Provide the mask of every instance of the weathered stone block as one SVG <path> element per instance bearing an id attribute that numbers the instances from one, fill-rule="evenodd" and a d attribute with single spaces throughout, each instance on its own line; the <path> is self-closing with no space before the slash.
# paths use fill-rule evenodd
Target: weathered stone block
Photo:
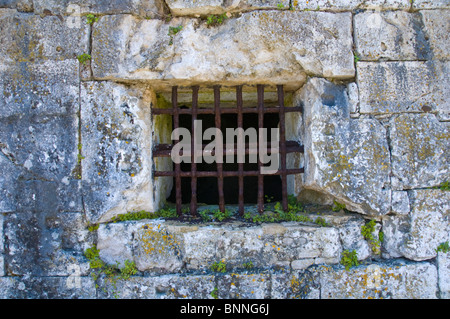
<path id="1" fill-rule="evenodd" d="M 11 155 L 8 150 L 6 145 L 0 143 L 0 167 L 2 167 L 3 172 L 0 176 L 0 213 L 13 212 L 17 210 L 16 193 L 17 187 L 16 182 L 20 175 L 24 171 L 20 167 L 16 166 L 14 162 L 14 157 L 10 157 Z"/>
<path id="2" fill-rule="evenodd" d="M 354 20 L 355 39 L 356 51 L 360 59 L 365 61 L 390 60 L 423 60 L 428 58 L 430 54 L 429 44 L 425 39 L 424 29 L 420 14 L 401 11 L 373 12 L 367 11 L 356 14 Z"/>
<path id="3" fill-rule="evenodd" d="M 449 60 L 450 56 L 450 39 L 449 35 L 450 31 L 450 10 L 423 10 L 425 11 L 420 11 L 425 27 L 426 34 L 428 35 L 430 44 L 432 50 L 433 58 L 438 59 Z M 448 0 L 446 4 L 450 4 Z"/>
<path id="4" fill-rule="evenodd" d="M 361 227 L 366 223 L 362 220 L 358 221 L 347 222 L 344 226 L 339 228 L 339 234 L 342 242 L 343 250 L 348 250 L 350 251 L 355 250 L 357 254 L 359 260 L 364 260 L 372 255 L 370 246 L 369 245 L 361 233 Z"/>
<path id="5" fill-rule="evenodd" d="M 323 79 L 313 78 L 300 90 L 295 98 L 304 106 L 303 121 L 303 142 L 305 146 L 305 172 L 302 183 L 299 187 L 306 190 L 312 190 L 333 197 L 338 201 L 345 204 L 347 208 L 364 214 L 384 215 L 390 211 L 390 198 L 389 175 L 391 167 L 386 134 L 386 130 L 378 121 L 367 118 L 350 119 L 350 112 L 345 87 L 333 84 Z"/>
<path id="6" fill-rule="evenodd" d="M 78 111 L 79 105 L 78 97 L 79 95 L 79 74 L 78 61 L 74 60 L 66 60 L 62 61 L 47 61 L 35 63 L 27 62 L 20 62 L 0 68 L 0 119 L 14 115 L 18 116 L 53 115 L 63 115 L 74 114 Z"/>
<path id="7" fill-rule="evenodd" d="M 450 161 L 450 146 L 449 142 L 450 136 L 449 127 L 443 123 L 439 122 L 433 114 L 404 114 L 393 118 L 390 123 L 391 157 L 392 155 L 392 187 L 397 190 L 419 188 L 437 186 L 446 181 L 450 180 L 450 171 L 448 164 Z"/>
<path id="8" fill-rule="evenodd" d="M 402 252 L 404 256 L 410 259 L 418 261 L 434 258 L 437 254 L 436 250 L 439 244 L 450 240 L 450 194 L 448 191 L 436 190 L 415 190 L 409 192 L 412 200 L 412 208 L 409 221 L 410 225 L 409 231 L 406 235 L 404 244 L 402 247 Z"/>
<path id="9" fill-rule="evenodd" d="M 78 55 L 88 52 L 89 40 L 89 26 L 83 23 L 80 26 L 74 27 L 65 21 L 63 17 L 51 16 L 46 16 L 42 18 L 40 16 L 14 12 L 10 10 L 0 11 L 0 25 L 3 31 L 0 35 L 0 61 L 3 63 L 34 62 L 43 62 L 47 60 L 57 61 L 64 60 L 75 60 Z"/>
<path id="10" fill-rule="evenodd" d="M 439 252 L 437 255 L 437 259 L 438 277 L 439 284 L 440 298 L 445 299 L 450 299 L 450 253 Z"/>
<path id="11" fill-rule="evenodd" d="M 109 263 L 123 262 L 127 259 L 135 261 L 139 270 L 143 271 L 174 272 L 179 271 L 183 268 L 201 270 L 208 270 L 214 262 L 223 261 L 229 269 L 234 268 L 242 268 L 243 263 L 251 261 L 256 268 L 265 267 L 269 264 L 282 267 L 289 267 L 292 262 L 304 259 L 327 260 L 332 263 L 338 263 L 341 247 L 339 233 L 334 227 L 312 227 L 286 223 L 282 225 L 270 224 L 248 228 L 244 232 L 239 226 L 209 227 L 189 227 L 167 223 L 156 220 L 100 225 L 98 243 L 97 247 L 101 250 L 100 256 Z"/>
<path id="12" fill-rule="evenodd" d="M 66 16 L 71 15 L 77 17 L 87 13 L 107 15 L 122 14 L 131 14 L 138 15 L 142 17 L 157 18 L 164 18 L 164 13 L 163 0 L 147 0 L 143 1 L 125 0 L 111 0 L 107 1 L 87 0 L 61 0 L 57 1 L 49 0 L 34 0 L 34 11 L 39 14 L 49 14 Z M 81 24 L 85 24 L 85 18 L 81 17 Z"/>
<path id="13" fill-rule="evenodd" d="M 450 1 L 448 0 L 414 0 L 413 4 L 413 8 L 418 9 L 426 9 L 445 8 L 449 8 L 450 6 Z"/>
<path id="14" fill-rule="evenodd" d="M 392 212 L 393 212 L 400 215 L 407 215 L 410 211 L 410 207 L 408 193 L 405 191 L 393 191 L 392 194 Z"/>
<path id="15" fill-rule="evenodd" d="M 4 218 L 5 248 L 5 270 L 8 275 L 55 276 L 68 276 L 72 274 L 74 268 L 78 269 L 80 276 L 86 275 L 88 271 L 89 266 L 83 254 L 84 250 L 89 243 L 87 239 L 87 229 L 79 230 L 74 236 L 82 236 L 72 240 L 83 242 L 78 247 L 74 246 L 67 250 L 61 249 L 64 236 L 71 236 L 66 232 L 74 226 L 73 219 L 81 219 L 83 215 L 79 214 L 68 220 L 64 215 L 60 215 L 53 213 L 19 213 L 17 214 L 7 214 Z"/>
<path id="16" fill-rule="evenodd" d="M 401 9 L 408 9 L 410 6 L 410 0 L 371 0 L 367 1 L 359 0 L 311 0 L 307 1 L 295 0 L 292 3 L 294 9 L 298 9 L 302 10 L 306 9 L 313 10 L 332 10 L 349 11 L 357 9 L 374 9 L 378 10 Z"/>
<path id="17" fill-rule="evenodd" d="M 385 299 L 437 299 L 437 271 L 435 265 L 428 263 L 416 263 L 396 262 L 392 264 L 374 264 L 353 268 L 348 271 L 342 268 L 328 268 L 324 267 L 316 269 L 320 272 L 321 298 L 326 299 L 332 299 L 336 298 L 345 299 L 364 299 L 368 298 Z"/>
<path id="18" fill-rule="evenodd" d="M 152 145 L 152 126 L 150 112 L 150 106 L 155 104 L 156 98 L 152 92 L 143 87 L 130 87 L 110 82 L 86 82 L 82 84 L 81 97 L 81 117 L 82 121 L 81 130 L 81 153 L 84 158 L 81 162 L 82 168 L 82 176 L 88 220 L 94 223 L 100 220 L 105 221 L 118 214 L 140 210 L 155 211 L 160 207 L 154 201 L 152 175 L 152 167 L 153 163 L 151 155 Z"/>
<path id="19" fill-rule="evenodd" d="M 210 28 L 204 24 L 198 25 L 191 20 L 173 20 L 170 25 L 156 20 L 140 20 L 128 15 L 101 17 L 93 32 L 92 63 L 94 76 L 101 78 L 161 80 L 171 80 L 195 82 L 248 83 L 268 83 L 300 85 L 304 78 L 304 72 L 332 78 L 350 78 L 354 76 L 354 66 L 352 50 L 351 15 L 347 13 L 266 11 L 256 11 L 249 13 L 244 13 L 241 17 L 227 20 L 220 26 Z M 169 35 L 169 27 L 183 26 L 182 30 L 173 35 Z"/>
<path id="20" fill-rule="evenodd" d="M 361 114 L 367 113 L 372 114 L 394 113 L 401 112 L 425 112 L 436 111 L 445 115 L 450 113 L 449 94 L 449 77 L 447 76 L 450 63 L 409 61 L 410 62 L 382 62 L 378 63 L 364 62 L 357 62 L 358 73 L 357 80 L 360 96 L 360 110 Z"/>
<path id="21" fill-rule="evenodd" d="M 83 276 L 77 277 L 6 277 L 0 278 L 0 284 L 3 288 L 0 292 L 0 299 L 95 299 L 97 296 L 94 280 L 90 277 Z"/>
<path id="22" fill-rule="evenodd" d="M 7 8 L 16 9 L 19 11 L 28 12 L 32 12 L 33 10 L 33 0 L 0 0 L 0 8 Z"/>
<path id="23" fill-rule="evenodd" d="M 42 178 L 48 181 L 54 181 L 58 182 L 65 178 L 72 179 L 72 173 L 77 164 L 78 122 L 78 118 L 74 115 L 57 117 L 53 116 L 42 116 L 36 117 L 32 116 L 16 117 L 11 117 L 0 120 L 0 138 L 1 148 L 9 154 L 8 158 L 17 166 L 25 169 L 30 178 Z"/>

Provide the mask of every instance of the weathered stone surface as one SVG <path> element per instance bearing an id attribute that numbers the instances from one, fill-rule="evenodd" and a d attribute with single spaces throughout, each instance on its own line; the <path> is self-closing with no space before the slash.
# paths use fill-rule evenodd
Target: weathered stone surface
<path id="1" fill-rule="evenodd" d="M 429 40 L 432 50 L 433 58 L 438 59 L 442 59 L 449 60 L 450 56 L 450 39 L 449 35 L 450 31 L 450 10 L 425 10 L 420 12 L 425 26 L 425 30 L 429 38 Z M 448 0 L 446 4 L 450 4 Z"/>
<path id="2" fill-rule="evenodd" d="M 339 232 L 340 236 L 342 242 L 343 250 L 348 250 L 350 251 L 355 250 L 357 254 L 358 260 L 364 260 L 372 255 L 370 246 L 369 245 L 361 233 L 361 227 L 366 223 L 360 219 L 360 221 L 347 222 L 344 226 L 339 228 Z"/>
<path id="3" fill-rule="evenodd" d="M 360 110 L 361 114 L 365 113 L 376 114 L 404 112 L 423 112 L 436 111 L 440 113 L 444 116 L 449 116 L 450 111 L 449 94 L 449 79 L 448 75 L 449 71 L 449 63 L 409 61 L 407 62 L 382 62 L 378 63 L 366 62 L 361 62 L 357 63 L 358 72 L 357 80 L 360 96 Z"/>
<path id="4" fill-rule="evenodd" d="M 410 228 L 405 239 L 404 245 L 401 250 L 404 256 L 410 259 L 419 261 L 433 258 L 437 255 L 436 250 L 439 244 L 450 240 L 450 194 L 448 191 L 436 190 L 415 190 L 410 192 L 410 196 L 412 200 L 412 209 L 410 215 Z"/>
<path id="5" fill-rule="evenodd" d="M 449 216 L 450 212 L 448 192 L 440 190 L 416 190 L 409 191 L 412 204 L 411 213 L 407 216 L 390 216 L 383 221 L 384 242 L 383 247 L 387 257 L 395 258 L 403 256 L 409 259 L 418 261 L 430 259 L 436 257 L 436 250 L 439 244 L 449 240 Z"/>
<path id="6" fill-rule="evenodd" d="M 88 220 L 92 222 L 107 220 L 118 214 L 141 210 L 154 211 L 159 208 L 154 202 L 152 176 L 152 159 L 151 155 L 152 145 L 152 126 L 149 106 L 157 100 L 152 93 L 144 88 L 134 88 L 110 82 L 86 82 L 82 84 L 81 95 L 81 117 L 82 121 L 81 130 L 81 153 L 84 158 L 81 162 L 82 168 L 82 176 Z"/>
<path id="7" fill-rule="evenodd" d="M 89 39 L 89 26 L 83 23 L 77 28 L 65 22 L 62 17 L 52 16 L 41 17 L 37 15 L 18 13 L 12 10 L 0 10 L 0 25 L 3 31 L 0 35 L 0 62 L 4 63 L 33 62 L 43 62 L 47 60 L 57 61 L 67 59 L 77 61 L 76 57 L 83 53 L 88 53 Z"/>
<path id="8" fill-rule="evenodd" d="M 0 118 L 3 118 L 15 115 L 22 116 L 29 115 L 33 116 L 38 115 L 61 115 L 74 114 L 78 111 L 79 105 L 78 97 L 79 95 L 79 76 L 78 61 L 74 60 L 65 60 L 63 61 L 44 61 L 39 63 L 21 62 L 0 69 Z"/>
<path id="9" fill-rule="evenodd" d="M 294 9 L 324 10 L 344 10 L 348 11 L 358 9 L 374 9 L 378 10 L 399 9 L 406 9 L 410 7 L 410 0 L 371 0 L 367 1 L 361 0 L 311 0 L 307 1 L 295 0 L 292 3 Z"/>
<path id="10" fill-rule="evenodd" d="M 347 208 L 364 214 L 384 215 L 390 211 L 390 198 L 389 175 L 391 167 L 385 128 L 378 122 L 369 118 L 349 119 L 349 106 L 344 87 L 333 84 L 323 79 L 312 78 L 298 93 L 297 100 L 304 105 L 303 122 L 303 136 L 302 140 L 305 146 L 305 172 L 302 183 L 301 188 L 315 191 L 332 196 L 340 202 L 346 204 Z"/>
<path id="11" fill-rule="evenodd" d="M 0 299 L 95 299 L 97 296 L 94 280 L 90 277 L 83 276 L 71 277 L 34 277 L 25 276 L 21 277 L 6 277 L 0 278 L 0 285 L 2 288 L 0 292 Z"/>
<path id="12" fill-rule="evenodd" d="M 87 229 L 82 229 L 80 225 L 82 214 L 72 215 L 59 215 L 53 212 L 47 213 L 29 213 L 7 214 L 4 218 L 5 248 L 5 272 L 10 275 L 53 276 L 70 276 L 73 272 L 74 268 L 78 269 L 80 275 L 86 275 L 89 267 L 87 262 L 83 255 L 84 250 L 88 247 L 89 243 Z M 71 239 L 76 245 L 67 245 L 67 237 L 71 236 L 76 237 Z M 63 243 L 64 245 L 67 250 L 63 249 Z"/>
<path id="13" fill-rule="evenodd" d="M 239 226 L 213 227 L 189 227 L 166 224 L 159 221 L 142 221 L 133 223 L 119 223 L 111 225 L 100 225 L 98 247 L 104 260 L 112 264 L 123 261 L 127 259 L 135 261 L 139 271 L 149 270 L 161 272 L 171 272 L 178 271 L 183 268 L 208 270 L 214 262 L 223 261 L 228 267 L 241 268 L 243 263 L 251 261 L 256 268 L 263 267 L 268 263 L 282 267 L 289 267 L 291 262 L 306 259 L 321 262 L 325 260 L 331 263 L 338 263 L 341 247 L 338 230 L 330 227 L 311 227 L 287 223 L 282 225 L 270 224 L 248 228 L 244 232 Z"/>
<path id="14" fill-rule="evenodd" d="M 14 162 L 8 156 L 10 154 L 5 145 L 0 144 L 0 166 L 4 172 L 9 172 L 0 175 L 0 213 L 12 212 L 16 211 L 17 205 L 16 198 L 15 198 L 17 186 L 15 184 L 18 178 L 23 171 L 20 167 L 16 166 Z"/>
<path id="15" fill-rule="evenodd" d="M 88 13 L 97 14 L 106 14 L 110 15 L 115 14 L 131 14 L 138 15 L 142 17 L 159 18 L 164 18 L 164 13 L 163 0 L 147 0 L 143 1 L 125 0 L 111 0 L 107 1 L 85 0 L 61 0 L 57 1 L 49 0 L 34 0 L 34 11 L 39 14 L 48 14 L 79 17 L 78 16 Z M 81 24 L 85 24 L 85 18 L 81 17 Z"/>
<path id="16" fill-rule="evenodd" d="M 450 6 L 450 1 L 448 0 L 414 0 L 413 5 L 414 9 L 425 9 L 444 8 L 449 8 Z"/>
<path id="17" fill-rule="evenodd" d="M 408 193 L 405 191 L 393 191 L 392 194 L 392 212 L 393 212 L 400 215 L 407 215 L 410 211 L 410 207 Z"/>
<path id="18" fill-rule="evenodd" d="M 439 285 L 440 294 L 440 298 L 445 299 L 450 299 L 450 253 L 439 252 L 437 256 L 438 279 Z"/>
<path id="19" fill-rule="evenodd" d="M 364 299 L 368 298 L 385 299 L 437 299 L 437 271 L 435 265 L 428 263 L 409 263 L 400 261 L 392 264 L 374 264 L 353 268 L 348 271 L 342 268 L 333 268 L 319 267 L 320 274 L 321 298 L 326 299 L 333 299 L 337 298 L 348 299 Z"/>
<path id="20" fill-rule="evenodd" d="M 72 172 L 77 163 L 78 118 L 74 115 L 59 117 L 49 116 L 31 117 L 27 116 L 23 117 L 10 117 L 6 119 L 0 119 L 0 140 L 2 152 L 7 152 L 9 158 L 14 164 L 24 168 L 31 178 L 42 178 L 48 181 L 60 181 L 64 178 L 72 179 Z"/>
<path id="21" fill-rule="evenodd" d="M 365 11 L 355 15 L 354 22 L 356 52 L 361 60 L 367 61 L 386 60 L 423 60 L 428 58 L 430 54 L 430 49 L 428 43 L 425 39 L 424 29 L 420 14 L 416 13 L 410 13 L 403 11 L 398 11 L 376 12 Z"/>
<path id="22" fill-rule="evenodd" d="M 269 83 L 299 85 L 304 81 L 304 72 L 334 78 L 350 78 L 354 76 L 351 29 L 351 14 L 345 13 L 266 11 L 257 11 L 243 14 L 238 18 L 226 20 L 224 24 L 211 28 L 190 20 L 173 20 L 170 25 L 157 20 L 139 20 L 127 15 L 102 17 L 94 29 L 93 34 L 92 64 L 94 76 L 101 78 L 117 78 L 159 80 L 175 80 L 179 83 L 209 82 L 234 83 Z M 184 28 L 173 36 L 169 36 L 169 26 L 176 27 L 180 25 Z"/>
<path id="23" fill-rule="evenodd" d="M 29 12 L 33 11 L 33 0 L 0 0 L 0 8 L 8 8 L 17 9 L 18 11 Z"/>
<path id="24" fill-rule="evenodd" d="M 450 145 L 449 141 L 450 137 L 449 127 L 443 123 L 439 122 L 433 114 L 402 114 L 392 119 L 390 123 L 391 157 L 392 155 L 392 187 L 397 190 L 438 186 L 444 182 L 450 180 L 450 170 L 448 164 L 450 161 Z"/>

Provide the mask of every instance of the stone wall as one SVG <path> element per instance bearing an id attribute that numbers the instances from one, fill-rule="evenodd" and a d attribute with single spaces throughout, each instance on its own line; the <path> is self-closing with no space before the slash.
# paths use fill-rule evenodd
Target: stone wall
<path id="1" fill-rule="evenodd" d="M 327 1 L 233 0 L 56 1 L 40 0 L 0 0 L 0 277 L 0 298 L 411 298 L 450 298 L 450 255 L 443 244 L 450 242 L 450 182 L 449 0 L 331 0 Z M 289 178 L 289 191 L 301 202 L 312 207 L 303 221 L 271 223 L 250 222 L 238 218 L 195 223 L 163 218 L 113 222 L 124 213 L 142 211 L 155 212 L 162 208 L 172 185 L 170 180 L 151 176 L 154 168 L 168 167 L 168 162 L 152 160 L 153 145 L 170 141 L 171 118 L 152 115 L 152 109 L 166 105 L 165 96 L 172 86 L 208 85 L 221 84 L 225 92 L 236 84 L 252 85 L 265 84 L 269 94 L 274 85 L 283 84 L 290 97 L 288 103 L 305 108 L 302 115 L 287 115 L 287 136 L 305 146 L 305 157 L 288 157 L 291 167 L 305 166 L 305 173 Z M 113 279 L 105 272 L 110 264 L 126 268 L 129 262 L 136 264 L 136 272 Z M 349 252 L 355 251 L 359 265 L 346 269 L 340 260 Z M 372 238 L 363 236 L 361 229 L 372 220 Z M 330 207 L 335 202 L 346 206 L 337 213 Z M 223 272 L 210 269 L 214 262 L 224 266 Z M 212 15 L 220 16 L 222 21 L 213 23 Z"/>

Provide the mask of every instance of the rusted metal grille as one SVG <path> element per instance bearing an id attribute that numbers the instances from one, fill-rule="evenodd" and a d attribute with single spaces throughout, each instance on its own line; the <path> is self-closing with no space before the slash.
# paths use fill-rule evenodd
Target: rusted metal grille
<path id="1" fill-rule="evenodd" d="M 243 128 L 243 113 L 256 113 L 258 117 L 258 129 L 264 126 L 264 114 L 270 113 L 279 114 L 279 143 L 278 147 L 269 142 L 267 144 L 267 153 L 279 151 L 280 161 L 279 169 L 271 175 L 277 175 L 281 176 L 282 198 L 282 207 L 286 212 L 288 208 L 287 175 L 304 173 L 304 168 L 287 169 L 286 158 L 288 153 L 304 153 L 304 147 L 295 141 L 286 141 L 285 115 L 289 112 L 303 112 L 302 107 L 284 107 L 284 90 L 282 85 L 277 85 L 278 107 L 264 107 L 264 85 L 257 85 L 257 107 L 243 107 L 243 85 L 236 86 L 236 108 L 221 108 L 220 93 L 220 85 L 213 86 L 214 94 L 214 108 L 198 108 L 199 86 L 192 86 L 192 107 L 180 109 L 178 103 L 178 87 L 172 87 L 172 108 L 161 109 L 157 108 L 152 110 L 153 115 L 169 114 L 173 116 L 173 129 L 179 128 L 179 114 L 190 114 L 192 119 L 191 134 L 191 171 L 182 171 L 180 165 L 175 162 L 173 171 L 154 171 L 154 177 L 174 177 L 175 183 L 177 213 L 181 216 L 182 212 L 181 178 L 191 178 L 191 189 L 190 212 L 194 217 L 197 213 L 197 183 L 199 178 L 206 177 L 216 177 L 218 185 L 219 209 L 225 213 L 224 185 L 223 178 L 238 176 L 238 191 L 239 215 L 244 215 L 244 176 L 258 176 L 258 183 L 257 206 L 260 213 L 264 212 L 264 175 L 260 173 L 263 165 L 258 155 L 258 170 L 244 170 L 244 163 L 238 163 L 238 171 L 223 171 L 223 163 L 216 163 L 216 171 L 198 171 L 194 158 L 194 122 L 199 114 L 213 114 L 216 128 L 221 129 L 221 115 L 226 114 L 237 114 L 237 128 Z M 179 141 L 174 139 L 173 144 L 158 144 L 153 147 L 153 157 L 170 157 L 172 149 Z M 245 154 L 258 153 L 258 148 L 245 142 Z M 231 156 L 237 154 L 237 146 L 234 145 Z M 223 156 L 229 155 L 229 149 L 225 150 L 224 144 Z M 203 143 L 202 150 L 207 146 Z M 211 155 L 215 155 L 213 150 Z"/>

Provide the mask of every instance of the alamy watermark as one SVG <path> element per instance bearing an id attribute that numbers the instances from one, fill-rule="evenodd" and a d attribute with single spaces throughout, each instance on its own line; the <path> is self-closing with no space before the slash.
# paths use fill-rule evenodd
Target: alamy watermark
<path id="1" fill-rule="evenodd" d="M 226 143 L 224 143 L 224 134 L 219 128 L 208 128 L 203 133 L 202 126 L 202 120 L 195 120 L 192 133 L 186 128 L 178 128 L 173 131 L 171 136 L 172 140 L 179 140 L 179 143 L 175 144 L 171 152 L 171 157 L 174 163 L 179 164 L 183 162 L 186 163 L 200 163 L 204 162 L 209 164 L 216 163 L 227 163 L 234 163 L 236 158 L 236 163 L 245 163 L 246 147 L 245 141 L 248 140 L 248 163 L 258 163 L 258 159 L 263 165 L 260 170 L 260 174 L 273 174 L 277 172 L 279 167 L 279 128 L 270 128 L 270 145 L 268 141 L 268 135 L 269 129 L 265 128 L 259 128 L 258 131 L 252 127 L 245 130 L 242 128 L 227 128 L 225 132 L 225 137 Z M 203 148 L 203 140 L 212 141 Z"/>

